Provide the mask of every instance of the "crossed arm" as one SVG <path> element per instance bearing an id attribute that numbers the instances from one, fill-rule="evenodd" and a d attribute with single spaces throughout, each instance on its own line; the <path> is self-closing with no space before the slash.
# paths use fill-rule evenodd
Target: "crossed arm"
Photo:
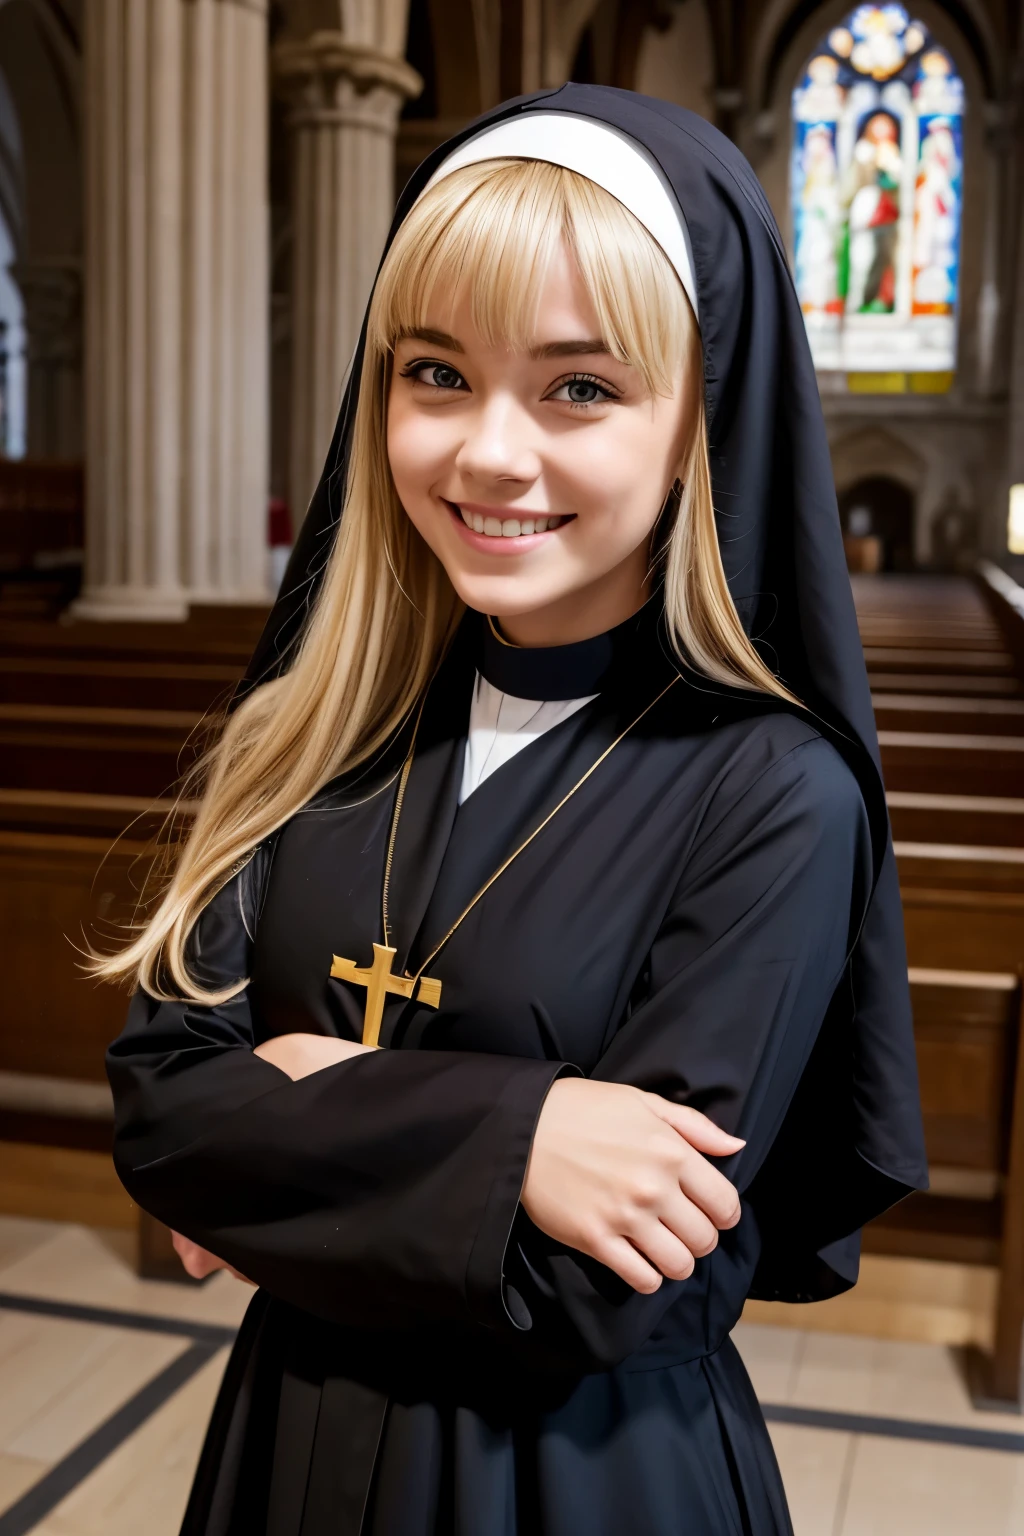
<path id="1" fill-rule="evenodd" d="M 600 1261 L 641 1294 L 654 1294 L 665 1279 L 682 1280 L 693 1271 L 695 1259 L 713 1251 L 720 1231 L 734 1226 L 740 1217 L 739 1197 L 733 1185 L 706 1160 L 706 1155 L 729 1156 L 745 1144 L 724 1132 L 697 1111 L 627 1085 L 567 1077 L 551 1085 L 536 1127 L 520 1202 L 533 1223 L 554 1240 Z M 270 1038 L 254 1051 L 295 1081 L 373 1048 L 325 1036 L 297 1033 Z M 223 1267 L 244 1280 L 232 1266 L 177 1232 L 173 1243 L 187 1273 L 198 1280 Z"/>

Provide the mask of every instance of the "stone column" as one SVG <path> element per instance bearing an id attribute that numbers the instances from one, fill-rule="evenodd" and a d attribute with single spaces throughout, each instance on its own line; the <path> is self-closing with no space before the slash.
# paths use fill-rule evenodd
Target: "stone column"
<path id="1" fill-rule="evenodd" d="M 269 324 L 267 114 L 267 21 L 265 0 L 192 0 L 184 6 L 185 97 L 183 222 L 184 230 L 181 483 L 182 579 L 189 601 L 219 603 L 264 601 L 268 595 Z"/>
<path id="2" fill-rule="evenodd" d="M 29 458 L 74 460 L 82 456 L 81 407 L 81 358 L 82 354 L 81 263 L 75 258 L 13 263 L 9 269 L 20 290 L 24 305 L 27 399 L 26 422 L 26 453 Z"/>
<path id="3" fill-rule="evenodd" d="M 86 563 L 84 591 L 74 610 L 76 617 L 92 619 L 182 619 L 188 612 L 180 578 L 180 290 L 182 119 L 182 0 L 85 0 L 83 82 L 85 139 L 85 352 Z"/>
<path id="4" fill-rule="evenodd" d="M 421 78 L 401 57 L 331 31 L 320 31 L 303 40 L 284 40 L 275 46 L 273 63 L 277 82 L 293 103 L 289 119 L 293 142 L 292 365 L 289 499 L 295 525 L 302 519 L 320 474 L 333 430 L 344 383 L 394 207 L 394 156 L 398 117 L 403 100 L 421 90 Z"/>
<path id="5" fill-rule="evenodd" d="M 976 317 L 974 391 L 983 398 L 997 397 L 1002 391 L 1008 363 L 1002 319 L 1013 296 L 1005 290 L 1013 285 L 1005 268 L 1006 218 L 1012 207 L 1009 184 L 1014 161 L 1013 109 L 1007 103 L 983 102 L 985 159 L 984 224 L 981 253 L 982 270 Z"/>
<path id="6" fill-rule="evenodd" d="M 1012 235 L 1006 268 L 1008 276 L 1008 306 L 1012 306 L 1011 314 L 1007 379 L 1008 386 L 1006 492 L 1010 485 L 1024 483 L 1024 114 L 1018 113 L 1012 120 L 1013 129 L 1009 169 L 1007 180 L 1011 193 L 1006 214 L 1011 222 Z M 1024 98 L 1024 35 L 1022 33 L 1010 83 L 1010 99 L 1018 102 Z M 1007 497 L 1004 493 L 999 510 L 998 535 L 992 542 L 998 558 L 1005 555 L 1008 507 Z"/>

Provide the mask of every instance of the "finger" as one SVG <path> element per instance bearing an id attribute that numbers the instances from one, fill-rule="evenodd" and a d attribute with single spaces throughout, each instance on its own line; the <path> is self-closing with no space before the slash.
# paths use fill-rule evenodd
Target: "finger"
<path id="1" fill-rule="evenodd" d="M 192 1278 L 202 1280 L 217 1269 L 226 1267 L 225 1263 L 207 1250 L 181 1234 L 174 1232 L 172 1236 L 172 1244 L 187 1274 Z"/>
<path id="2" fill-rule="evenodd" d="M 725 1156 L 734 1154 L 746 1145 L 745 1141 L 724 1131 L 702 1113 L 688 1106 L 677 1105 L 659 1095 L 649 1094 L 652 1111 L 669 1124 L 695 1148 L 706 1155 Z"/>
<path id="3" fill-rule="evenodd" d="M 172 1246 L 183 1264 L 194 1263 L 198 1261 L 200 1257 L 206 1253 L 200 1246 L 180 1233 L 172 1232 Z"/>
<path id="4" fill-rule="evenodd" d="M 193 1249 L 187 1253 L 179 1254 L 182 1264 L 186 1271 L 193 1279 L 202 1280 L 219 1268 L 225 1267 L 215 1256 L 193 1244 Z"/>
<path id="5" fill-rule="evenodd" d="M 735 1186 L 699 1153 L 688 1147 L 678 1164 L 678 1185 L 684 1196 L 700 1209 L 718 1230 L 729 1230 L 738 1223 L 741 1213 L 740 1198 Z"/>
<path id="6" fill-rule="evenodd" d="M 652 1266 L 666 1279 L 677 1281 L 686 1279 L 692 1274 L 695 1266 L 694 1254 L 686 1242 L 681 1240 L 677 1232 L 655 1217 L 650 1217 L 628 1233 L 629 1241 Z M 717 1233 L 705 1222 L 705 1226 L 709 1235 L 709 1246 L 704 1250 L 708 1252 L 717 1240 Z"/>
<path id="7" fill-rule="evenodd" d="M 694 1202 L 680 1190 L 675 1192 L 658 1207 L 657 1218 L 695 1258 L 703 1257 L 712 1252 L 718 1243 L 719 1231 L 715 1225 Z M 636 1240 L 634 1232 L 630 1231 L 629 1235 Z"/>
<path id="8" fill-rule="evenodd" d="M 661 1287 L 663 1280 L 661 1273 L 650 1265 L 625 1237 L 607 1238 L 592 1254 L 598 1261 L 614 1271 L 634 1290 L 642 1294 L 653 1294 Z"/>

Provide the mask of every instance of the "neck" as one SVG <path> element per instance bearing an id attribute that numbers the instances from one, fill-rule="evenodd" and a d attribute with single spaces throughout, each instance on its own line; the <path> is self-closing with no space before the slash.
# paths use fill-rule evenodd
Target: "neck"
<path id="1" fill-rule="evenodd" d="M 515 614 L 494 614 L 501 636 L 513 645 L 529 648 L 552 647 L 571 644 L 595 637 L 623 623 L 641 608 L 650 594 L 650 582 L 646 575 L 646 550 L 643 577 L 640 581 L 632 570 L 623 581 L 618 570 L 609 574 L 620 579 L 616 582 L 605 579 L 539 608 Z"/>

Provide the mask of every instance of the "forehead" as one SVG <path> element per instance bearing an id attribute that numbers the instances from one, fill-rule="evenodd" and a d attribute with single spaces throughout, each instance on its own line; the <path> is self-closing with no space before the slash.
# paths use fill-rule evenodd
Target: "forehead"
<path id="1" fill-rule="evenodd" d="M 593 342 L 601 339 L 602 328 L 597 311 L 575 261 L 564 242 L 559 242 L 533 288 L 528 305 L 495 335 L 492 314 L 490 326 L 481 323 L 480 294 L 473 289 L 474 278 L 457 281 L 445 277 L 434 286 L 424 310 L 422 328 L 446 332 L 466 346 L 529 352 L 558 343 Z"/>

